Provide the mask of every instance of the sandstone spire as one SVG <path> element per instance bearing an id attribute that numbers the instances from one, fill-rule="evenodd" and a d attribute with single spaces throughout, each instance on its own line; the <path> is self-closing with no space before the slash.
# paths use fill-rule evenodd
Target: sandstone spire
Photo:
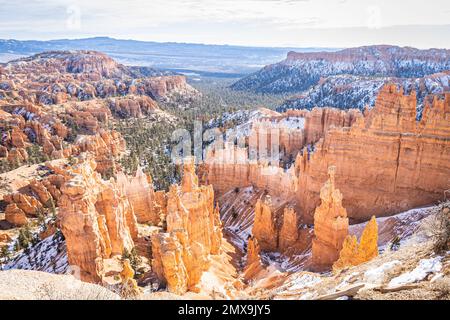
<path id="1" fill-rule="evenodd" d="M 134 241 L 137 236 L 136 219 L 130 204 L 113 181 L 104 181 L 95 170 L 96 163 L 89 158 L 74 167 L 71 173 L 71 177 L 61 188 L 62 195 L 60 201 L 59 218 L 62 232 L 65 235 L 69 264 L 79 267 L 81 280 L 100 283 L 105 273 L 104 260 L 116 256 L 121 256 L 125 250 L 130 252 L 134 246 Z"/>
<path id="2" fill-rule="evenodd" d="M 367 224 L 362 234 L 359 245 L 358 245 L 356 236 L 348 236 L 345 240 L 339 256 L 339 260 L 333 264 L 333 270 L 336 271 L 352 266 L 358 265 L 368 261 L 378 256 L 378 228 L 375 216 L 370 220 Z"/>
<path id="3" fill-rule="evenodd" d="M 284 209 L 283 216 L 283 223 L 279 235 L 279 251 L 283 252 L 290 248 L 297 242 L 299 235 L 297 223 L 297 215 L 292 207 L 288 207 Z"/>
<path id="4" fill-rule="evenodd" d="M 315 236 L 312 245 L 312 267 L 317 270 L 325 270 L 331 267 L 333 263 L 337 260 L 345 239 L 348 233 L 348 226 L 349 224 L 346 211 L 342 204 L 342 195 L 339 190 L 335 188 L 335 174 L 336 168 L 333 166 L 328 168 L 329 179 L 322 188 L 320 192 L 320 197 L 322 202 L 320 206 L 316 208 L 314 216 L 314 232 Z"/>
<path id="5" fill-rule="evenodd" d="M 197 285 L 204 271 L 208 270 L 210 263 L 209 255 L 219 254 L 222 240 L 222 232 L 218 206 L 214 207 L 214 192 L 211 186 L 199 186 L 193 159 L 186 159 L 184 167 L 183 178 L 181 186 L 173 185 L 167 195 L 166 218 L 166 232 L 157 234 L 152 237 L 153 258 L 152 262 L 153 270 L 161 282 L 167 284 L 169 291 L 178 294 L 184 294 L 187 290 L 198 291 Z"/>
<path id="6" fill-rule="evenodd" d="M 155 198 L 153 187 L 151 183 L 151 177 L 144 173 L 141 167 L 138 167 L 135 176 L 130 178 L 126 176 L 122 171 L 117 174 L 117 183 L 125 194 L 132 205 L 138 222 L 141 223 L 146 223 L 150 222 L 156 225 L 159 221 L 159 217 L 154 207 Z"/>
<path id="7" fill-rule="evenodd" d="M 246 266 L 244 272 L 244 279 L 249 280 L 255 276 L 259 271 L 263 270 L 260 254 L 260 247 L 257 239 L 253 235 L 248 239 L 247 248 L 247 255 Z"/>
<path id="8" fill-rule="evenodd" d="M 265 251 L 276 251 L 278 246 L 277 241 L 277 232 L 275 224 L 275 218 L 272 212 L 270 205 L 270 198 L 268 198 L 264 201 L 258 200 L 255 207 L 255 214 L 254 223 L 252 231 L 253 235 L 257 240 L 261 249 Z"/>

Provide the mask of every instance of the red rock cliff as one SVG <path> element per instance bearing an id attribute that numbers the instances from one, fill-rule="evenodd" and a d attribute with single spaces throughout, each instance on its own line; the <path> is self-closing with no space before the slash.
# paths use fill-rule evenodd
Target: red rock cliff
<path id="1" fill-rule="evenodd" d="M 380 92 L 375 106 L 365 118 L 361 118 L 350 128 L 330 129 L 322 140 L 317 143 L 313 154 L 301 156 L 298 162 L 299 178 L 297 201 L 306 220 L 311 221 L 314 209 L 319 203 L 319 192 L 321 184 L 325 180 L 328 165 L 336 165 L 336 182 L 345 196 L 343 204 L 347 209 L 349 217 L 357 221 L 367 221 L 373 215 L 389 215 L 438 201 L 443 198 L 443 191 L 449 189 L 450 165 L 450 94 L 446 94 L 444 100 L 434 99 L 432 103 L 427 103 L 422 121 L 416 123 L 416 99 L 414 95 L 406 96 L 394 86 L 385 86 Z"/>

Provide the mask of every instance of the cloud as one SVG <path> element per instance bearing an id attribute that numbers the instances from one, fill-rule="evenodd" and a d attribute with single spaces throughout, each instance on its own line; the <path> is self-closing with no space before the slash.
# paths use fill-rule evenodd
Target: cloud
<path id="1" fill-rule="evenodd" d="M 96 36 L 96 35 L 164 41 L 194 41 L 201 42 L 254 44 L 265 43 L 273 45 L 303 43 L 309 37 L 307 32 L 316 34 L 320 39 L 310 39 L 316 42 L 323 38 L 330 42 L 337 40 L 341 43 L 347 43 L 352 36 L 348 30 L 383 30 L 395 26 L 444 25 L 448 23 L 448 13 L 450 9 L 450 2 L 446 0 L 434 0 L 432 6 L 441 10 L 430 10 L 430 4 L 421 0 L 242 0 L 108 0 L 32 0 L 25 2 L 0 0 L 0 38 L 42 39 Z M 334 29 L 341 30 L 341 34 L 335 34 L 329 39 L 324 38 Z M 426 43 L 426 39 L 410 38 L 411 42 Z M 439 34 L 444 38 L 449 38 L 449 34 Z"/>

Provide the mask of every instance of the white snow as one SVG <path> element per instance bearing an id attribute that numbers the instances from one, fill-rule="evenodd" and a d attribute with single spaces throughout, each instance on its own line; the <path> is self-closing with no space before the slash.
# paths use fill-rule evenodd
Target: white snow
<path id="1" fill-rule="evenodd" d="M 401 265 L 401 261 L 395 260 L 383 264 L 380 266 L 376 268 L 368 270 L 364 273 L 364 281 L 374 284 L 379 284 L 383 282 L 386 272 L 387 272 L 400 265 Z"/>
<path id="2" fill-rule="evenodd" d="M 316 276 L 309 274 L 303 274 L 301 275 L 296 277 L 291 283 L 292 284 L 289 288 L 289 290 L 298 290 L 312 287 L 316 284 L 320 283 L 323 280 L 319 277 L 321 276 Z"/>
<path id="3" fill-rule="evenodd" d="M 418 266 L 413 270 L 409 272 L 403 274 L 393 279 L 389 282 L 389 286 L 396 286 L 413 283 L 423 280 L 428 274 L 433 273 L 439 272 L 442 268 L 442 262 L 441 264 L 442 257 L 434 257 L 436 258 L 424 259 L 420 260 Z"/>

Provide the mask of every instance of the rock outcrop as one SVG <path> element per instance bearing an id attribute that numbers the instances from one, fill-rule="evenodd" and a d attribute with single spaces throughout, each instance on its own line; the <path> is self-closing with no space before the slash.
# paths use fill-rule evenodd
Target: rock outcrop
<path id="1" fill-rule="evenodd" d="M 81 280 L 91 282 L 99 283 L 106 274 L 104 260 L 117 256 L 121 256 L 126 249 L 129 253 L 133 249 L 137 234 L 136 219 L 131 205 L 114 182 L 102 180 L 99 174 L 95 172 L 95 162 L 91 159 L 87 159 L 79 164 L 75 165 L 71 171 L 71 178 L 61 187 L 62 195 L 60 201 L 60 210 L 58 216 L 66 242 L 69 264 L 79 267 Z"/>
<path id="2" fill-rule="evenodd" d="M 109 103 L 110 109 L 116 114 L 124 118 L 128 117 L 139 118 L 152 113 L 159 109 L 157 103 L 149 97 L 145 96 L 129 96 L 131 95 L 119 98 L 110 98 Z"/>
<path id="3" fill-rule="evenodd" d="M 287 199 L 296 196 L 298 181 L 295 164 L 288 171 L 284 170 L 277 165 L 281 160 L 290 165 L 295 161 L 298 154 L 305 147 L 311 149 L 312 145 L 320 140 L 330 128 L 335 127 L 340 128 L 349 127 L 355 123 L 357 119 L 362 117 L 361 112 L 353 109 L 346 111 L 330 108 L 315 108 L 311 111 L 303 110 L 291 110 L 283 114 L 265 117 L 253 122 L 247 141 L 251 148 L 237 147 L 227 142 L 223 148 L 211 148 L 207 154 L 205 161 L 206 165 L 206 181 L 214 186 L 215 190 L 219 195 L 235 187 L 244 187 L 253 185 L 259 188 L 268 190 L 272 195 L 281 196 Z M 277 149 L 275 155 L 272 149 L 272 142 Z M 262 155 L 261 149 L 266 149 L 266 154 Z"/>
<path id="4" fill-rule="evenodd" d="M 246 265 L 244 271 L 244 279 L 247 281 L 255 277 L 263 268 L 260 255 L 260 248 L 257 239 L 253 236 L 248 239 L 247 248 L 247 254 Z"/>
<path id="5" fill-rule="evenodd" d="M 16 203 L 12 203 L 7 206 L 5 212 L 5 220 L 15 226 L 23 226 L 27 224 L 28 223 L 28 219 L 24 211 L 19 208 Z"/>
<path id="6" fill-rule="evenodd" d="M 343 247 L 339 255 L 339 259 L 333 264 L 333 269 L 335 272 L 345 268 L 358 265 L 371 260 L 378 256 L 378 228 L 375 215 L 367 224 L 362 233 L 359 245 L 356 236 L 347 236 L 343 244 Z"/>
<path id="7" fill-rule="evenodd" d="M 117 182 L 120 187 L 132 205 L 138 222 L 141 223 L 151 223 L 156 225 L 160 222 L 160 217 L 155 207 L 156 202 L 151 177 L 143 172 L 141 168 L 139 167 L 134 177 L 128 177 L 122 172 L 117 173 Z"/>
<path id="8" fill-rule="evenodd" d="M 335 188 L 335 177 L 336 167 L 330 167 L 328 171 L 329 179 L 320 191 L 321 205 L 316 208 L 314 216 L 314 232 L 315 236 L 312 243 L 312 269 L 320 271 L 329 269 L 338 258 L 343 246 L 344 241 L 348 234 L 348 228 L 349 224 L 346 210 L 342 205 L 342 195 L 339 190 Z"/>
<path id="9" fill-rule="evenodd" d="M 214 192 L 211 186 L 199 186 L 195 172 L 193 160 L 185 160 L 183 177 L 181 186 L 173 185 L 167 194 L 166 221 L 166 232 L 157 234 L 152 237 L 152 250 L 153 254 L 152 265 L 155 273 L 161 282 L 167 284 L 169 291 L 178 294 L 184 294 L 187 290 L 198 291 L 197 285 L 204 271 L 208 270 L 210 263 L 209 255 L 217 255 L 220 251 L 222 236 L 221 225 L 218 208 L 214 208 Z"/>
<path id="10" fill-rule="evenodd" d="M 253 236 L 257 239 L 260 248 L 264 251 L 275 251 L 278 247 L 278 235 L 277 233 L 275 217 L 270 207 L 270 198 L 264 201 L 258 200 L 255 207 L 255 218 L 252 231 Z"/>
<path id="11" fill-rule="evenodd" d="M 297 242 L 299 239 L 299 235 L 297 214 L 295 210 L 291 207 L 285 207 L 283 214 L 283 220 L 281 228 L 279 235 L 278 247 L 281 252 L 285 252 L 291 248 L 296 246 Z"/>
<path id="12" fill-rule="evenodd" d="M 224 149 L 210 150 L 205 161 L 206 182 L 214 185 L 215 190 L 219 196 L 236 187 L 254 186 L 267 191 L 270 195 L 280 197 L 298 204 L 299 219 L 307 223 L 312 223 L 315 208 L 320 205 L 319 191 L 327 176 L 327 170 L 330 165 L 337 166 L 336 181 L 345 196 L 343 204 L 347 210 L 349 218 L 355 222 L 366 222 L 371 216 L 390 215 L 420 206 L 430 204 L 443 199 L 443 192 L 450 187 L 448 180 L 450 173 L 450 94 L 446 94 L 443 100 L 437 97 L 425 99 L 422 120 L 416 122 L 416 98 L 413 93 L 406 95 L 394 85 L 387 85 L 381 90 L 374 108 L 366 111 L 364 116 L 358 111 L 346 112 L 315 109 L 311 112 L 303 111 L 291 111 L 289 116 L 305 119 L 302 142 L 303 148 L 295 158 L 295 162 L 287 171 L 277 166 L 249 160 L 248 150 L 227 144 Z"/>
<path id="13" fill-rule="evenodd" d="M 365 118 L 359 118 L 353 126 L 341 129 L 337 128 L 328 130 L 323 139 L 316 143 L 313 154 L 305 150 L 296 163 L 299 174 L 298 194 L 296 199 L 305 220 L 312 221 L 312 214 L 320 202 L 319 195 L 320 186 L 326 178 L 327 167 L 331 164 L 337 166 L 336 183 L 345 196 L 343 204 L 352 220 L 359 222 L 367 221 L 371 216 L 390 215 L 435 202 L 443 199 L 443 192 L 449 188 L 450 164 L 450 94 L 446 94 L 444 99 L 435 98 L 430 102 L 426 102 L 421 122 L 416 122 L 416 98 L 414 93 L 407 97 L 393 85 L 382 88 L 375 106 Z"/>

